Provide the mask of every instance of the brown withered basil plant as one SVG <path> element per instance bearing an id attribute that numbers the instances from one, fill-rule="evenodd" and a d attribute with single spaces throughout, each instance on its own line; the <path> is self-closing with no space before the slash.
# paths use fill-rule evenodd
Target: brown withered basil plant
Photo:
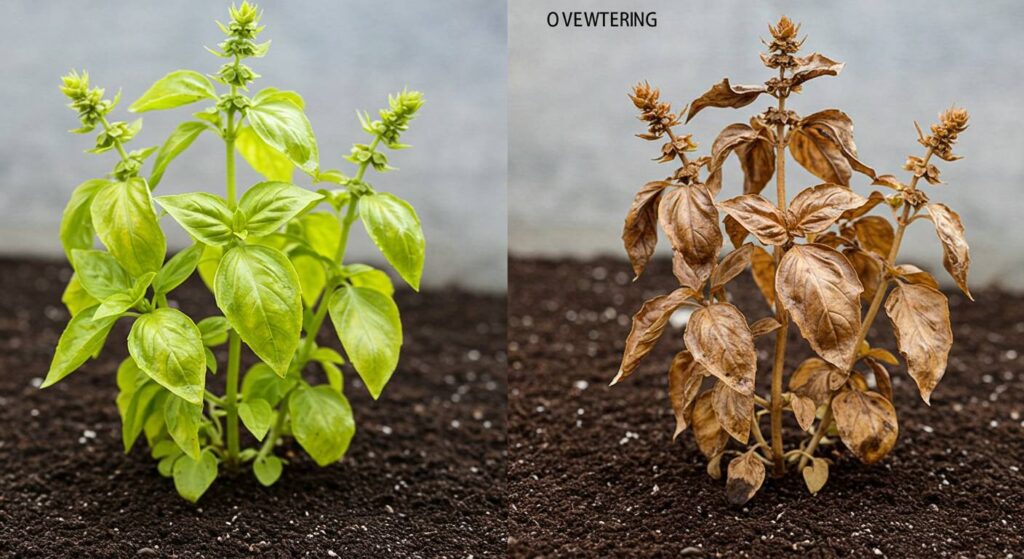
<path id="1" fill-rule="evenodd" d="M 799 26 L 784 16 L 773 26 L 761 60 L 777 73 L 761 85 L 734 85 L 724 78 L 677 115 L 648 83 L 637 84 L 630 96 L 648 128 L 642 139 L 664 142 L 658 162 L 680 164 L 670 178 L 645 184 L 636 195 L 625 221 L 623 239 L 636 276 L 640 276 L 654 251 L 660 226 L 673 248 L 673 271 L 681 287 L 646 302 L 634 317 L 615 384 L 633 373 L 658 340 L 676 309 L 693 306 L 684 335 L 685 348 L 674 357 L 668 373 L 669 395 L 676 421 L 675 437 L 690 426 L 712 477 L 720 479 L 722 458 L 729 455 L 725 496 L 735 505 L 748 501 L 761 487 L 768 466 L 776 477 L 794 469 L 802 474 L 811 493 L 817 493 L 828 479 L 829 460 L 816 455 L 820 447 L 840 441 L 866 465 L 881 460 L 893 447 L 899 433 L 888 366 L 899 366 L 899 359 L 887 349 L 871 346 L 867 333 L 883 305 L 894 331 L 900 353 L 926 404 L 943 375 L 953 340 L 947 301 L 931 274 L 897 260 L 905 230 L 915 221 L 931 221 L 944 252 L 943 265 L 966 295 L 969 254 L 960 217 L 944 204 L 931 202 L 922 185 L 941 182 L 934 160 L 956 161 L 952 148 L 968 123 L 968 112 L 955 107 L 943 112 L 927 134 L 917 128 L 924 154 L 907 158 L 908 182 L 875 171 L 858 158 L 851 119 L 839 109 L 828 109 L 802 116 L 787 107 L 787 101 L 813 78 L 838 75 L 844 65 L 818 53 L 798 56 L 805 39 L 798 38 Z M 743 108 L 765 95 L 776 103 L 744 123 L 729 124 L 713 142 L 709 156 L 691 156 L 698 149 L 690 134 L 680 135 L 675 129 L 708 107 Z M 747 268 L 775 315 L 750 320 L 728 300 L 726 286 Z M 753 339 L 775 333 L 770 394 L 762 398 L 755 391 L 758 362 Z M 823 182 L 787 198 L 786 151 L 797 163 Z M 784 370 L 790 321 L 815 353 L 792 371 Z M 742 195 L 718 201 L 723 182 L 723 164 L 734 153 L 744 174 Z M 783 444 L 783 413 L 791 412 L 805 435 L 796 447 Z M 864 198 L 850 188 L 855 171 L 883 189 Z M 720 218 L 734 250 L 720 258 L 724 242 Z M 774 176 L 775 203 L 760 195 Z M 760 419 L 770 417 L 770 439 L 764 438 Z M 891 210 L 892 219 L 870 213 Z"/>

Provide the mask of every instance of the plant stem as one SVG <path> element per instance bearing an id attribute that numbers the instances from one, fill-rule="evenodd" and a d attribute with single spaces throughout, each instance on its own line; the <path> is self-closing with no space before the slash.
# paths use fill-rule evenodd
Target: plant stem
<path id="1" fill-rule="evenodd" d="M 114 138 L 113 143 L 123 162 L 127 162 L 129 158 L 127 153 L 122 144 L 121 140 L 118 138 Z M 106 132 L 110 132 L 110 125 L 108 121 L 104 115 L 101 119 L 101 122 Z"/>
<path id="2" fill-rule="evenodd" d="M 859 347 L 866 339 L 871 326 L 875 319 L 886 294 L 891 278 L 887 278 L 878 288 L 870 303 L 859 330 L 856 346 Z M 908 226 L 911 208 L 909 204 L 904 203 L 901 217 L 898 221 L 894 239 L 886 261 L 886 270 L 883 270 L 883 274 L 888 274 L 888 269 L 894 265 L 903 237 Z M 827 431 L 833 418 L 830 399 L 826 407 L 825 413 L 808 449 L 808 454 L 813 454 L 821 437 L 820 433 Z M 914 176 L 906 190 L 915 190 L 919 180 L 919 176 Z M 923 164 L 927 165 L 933 154 L 933 149 L 929 148 L 925 155 Z M 802 470 L 808 460 L 806 456 L 801 459 L 798 470 Z M 853 363 L 847 370 L 852 370 Z"/>
<path id="3" fill-rule="evenodd" d="M 831 406 L 832 397 L 826 405 L 824 414 L 811 440 L 809 445 L 802 456 L 796 470 L 801 471 L 806 467 L 807 463 L 813 455 L 821 440 L 828 430 L 833 419 L 833 412 Z"/>
<path id="4" fill-rule="evenodd" d="M 349 203 L 345 218 L 343 219 L 341 233 L 339 238 L 339 242 L 335 257 L 335 261 L 340 265 L 343 264 L 344 257 L 346 253 L 348 240 L 351 227 L 356 218 L 356 213 L 358 198 L 353 198 Z"/>
<path id="5" fill-rule="evenodd" d="M 227 459 L 229 468 L 236 468 L 238 464 L 239 444 L 238 392 L 240 368 L 241 341 L 237 332 L 232 329 L 229 335 L 229 348 L 228 365 L 226 377 L 226 390 L 223 406 L 227 414 L 226 422 L 228 454 Z M 228 119 L 225 130 L 226 184 L 226 191 L 228 206 L 233 209 L 236 203 L 235 142 L 235 110 L 228 110 Z M 232 85 L 231 92 L 232 97 L 237 94 L 237 88 Z"/>
<path id="6" fill-rule="evenodd" d="M 284 409 L 280 409 L 277 414 L 274 425 L 273 425 L 265 438 L 256 458 L 258 460 L 265 457 L 273 448 L 280 435 L 280 432 L 283 427 L 284 421 L 287 415 L 287 411 Z M 287 395 L 281 400 L 285 402 Z"/>
<path id="7" fill-rule="evenodd" d="M 784 451 L 782 437 L 782 386 L 786 347 L 788 338 L 789 321 L 780 299 L 775 296 L 775 318 L 782 326 L 776 331 L 775 349 L 771 383 L 771 431 L 774 474 L 777 478 L 785 473 Z M 785 145 L 784 141 L 785 125 L 781 122 L 776 125 L 776 177 L 777 205 L 781 211 L 785 212 L 787 202 L 785 179 Z M 785 251 L 783 247 L 776 246 L 774 250 L 774 258 L 777 269 Z M 785 109 L 785 96 L 780 95 L 778 99 L 778 109 L 781 114 Z M 785 71 L 780 67 L 780 78 Z"/>

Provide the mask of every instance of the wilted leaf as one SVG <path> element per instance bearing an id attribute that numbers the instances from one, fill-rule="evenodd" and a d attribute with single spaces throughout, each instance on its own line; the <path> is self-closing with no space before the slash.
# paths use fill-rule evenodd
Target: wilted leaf
<path id="1" fill-rule="evenodd" d="M 750 329 L 754 338 L 773 332 L 782 326 L 774 317 L 766 317 L 761 319 L 760 319 L 750 325 Z"/>
<path id="2" fill-rule="evenodd" d="M 740 161 L 741 167 L 744 173 L 744 194 L 756 194 L 761 191 L 774 174 L 775 168 L 774 133 L 760 121 L 752 119 L 753 127 L 740 123 L 733 124 L 723 129 L 712 145 L 711 160 L 708 171 L 715 177 L 716 186 L 712 188 L 712 179 L 708 178 L 708 187 L 713 193 L 717 193 L 721 180 L 721 169 L 729 154 L 735 152 Z"/>
<path id="3" fill-rule="evenodd" d="M 883 348 L 870 348 L 866 354 L 866 356 L 876 360 L 880 362 L 895 366 L 899 365 L 899 359 L 887 350 Z"/>
<path id="4" fill-rule="evenodd" d="M 871 368 L 875 378 L 877 389 L 885 398 L 891 402 L 893 401 L 893 389 L 890 375 L 884 365 L 873 359 L 867 358 L 865 360 Z"/>
<path id="5" fill-rule="evenodd" d="M 734 390 L 719 380 L 713 390 L 712 404 L 720 424 L 730 435 L 742 444 L 746 444 L 749 438 L 751 426 L 751 421 L 754 416 L 754 400 L 752 394 L 742 394 Z"/>
<path id="6" fill-rule="evenodd" d="M 829 109 L 803 117 L 797 126 L 793 128 L 789 141 L 790 152 L 798 163 L 814 175 L 827 182 L 848 186 L 853 169 L 873 178 L 877 175 L 874 170 L 859 161 L 853 137 L 853 123 L 844 112 L 834 109 Z"/>
<path id="7" fill-rule="evenodd" d="M 846 187 L 839 185 L 826 183 L 803 190 L 794 197 L 788 210 L 789 217 L 790 231 L 794 236 L 805 236 L 825 231 L 839 218 L 842 213 L 862 206 L 867 200 Z"/>
<path id="8" fill-rule="evenodd" d="M 673 437 L 673 441 L 687 428 L 692 407 L 699 391 L 705 372 L 702 366 L 695 362 L 690 353 L 685 350 L 678 353 L 674 358 L 668 373 L 669 397 L 676 420 L 676 425 Z"/>
<path id="9" fill-rule="evenodd" d="M 871 184 L 875 186 L 884 186 L 899 191 L 907 187 L 893 175 L 889 174 L 877 176 Z"/>
<path id="10" fill-rule="evenodd" d="M 892 404 L 882 396 L 876 393 L 856 390 L 845 390 L 835 397 L 832 404 L 835 420 L 841 439 L 857 458 L 866 464 L 875 463 L 885 456 L 893 447 L 898 436 L 898 428 L 895 410 Z"/>
<path id="11" fill-rule="evenodd" d="M 861 247 L 874 253 L 883 258 L 887 258 L 895 238 L 895 233 L 891 224 L 885 218 L 878 216 L 866 216 L 859 219 L 852 224 L 857 240 Z"/>
<path id="12" fill-rule="evenodd" d="M 861 323 L 859 298 L 863 288 L 854 270 L 845 257 L 831 248 L 814 244 L 793 246 L 783 257 L 778 268 L 776 283 L 777 293 L 786 309 L 814 350 L 826 360 L 841 368 L 850 367 L 857 347 L 857 339 Z"/>
<path id="13" fill-rule="evenodd" d="M 723 286 L 734 278 L 744 270 L 750 263 L 750 254 L 754 245 L 746 244 L 731 252 L 723 258 L 715 268 L 711 276 L 711 288 L 713 291 Z"/>
<path id="14" fill-rule="evenodd" d="M 797 396 L 809 398 L 817 405 L 825 405 L 829 400 L 831 393 L 845 383 L 847 376 L 844 371 L 817 357 L 811 357 L 802 362 L 790 376 L 788 384 L 789 390 Z"/>
<path id="15" fill-rule="evenodd" d="M 639 277 L 645 268 L 656 247 L 657 237 L 658 206 L 664 189 L 671 184 L 663 181 L 648 182 L 636 195 L 626 217 L 622 235 L 622 239 L 634 271 L 635 277 Z"/>
<path id="16" fill-rule="evenodd" d="M 783 245 L 790 239 L 787 230 L 786 216 L 771 202 L 757 194 L 745 194 L 721 202 L 720 206 L 722 210 L 737 221 L 740 225 L 759 239 L 762 243 L 770 245 Z"/>
<path id="17" fill-rule="evenodd" d="M 765 477 L 765 466 L 755 454 L 757 448 L 753 448 L 729 462 L 727 475 L 726 496 L 729 503 L 736 506 L 744 505 L 760 489 Z"/>
<path id="18" fill-rule="evenodd" d="M 653 348 L 667 324 L 672 312 L 694 296 L 695 292 L 688 288 L 680 288 L 667 295 L 659 296 L 645 302 L 639 311 L 634 315 L 632 328 L 627 338 L 624 352 L 619 372 L 611 383 L 613 385 L 633 373 L 641 361 Z"/>
<path id="19" fill-rule="evenodd" d="M 688 321 L 684 338 L 686 346 L 696 360 L 712 374 L 741 394 L 749 395 L 753 393 L 757 357 L 753 342 L 753 337 L 742 313 L 734 306 L 728 303 L 716 303 L 696 310 Z"/>
<path id="20" fill-rule="evenodd" d="M 689 122 L 698 112 L 707 107 L 732 108 L 741 108 L 753 102 L 761 94 L 768 90 L 764 85 L 731 85 L 727 77 L 720 82 L 714 85 L 706 92 L 691 103 L 686 121 Z"/>
<path id="21" fill-rule="evenodd" d="M 755 246 L 751 254 L 751 272 L 754 280 L 769 306 L 774 305 L 775 297 L 775 282 L 776 270 L 774 257 L 762 248 Z"/>
<path id="22" fill-rule="evenodd" d="M 728 433 L 723 429 L 718 420 L 712 405 L 713 391 L 709 390 L 699 395 L 694 405 L 691 417 L 694 436 L 702 453 L 709 459 L 719 455 L 725 448 L 729 439 Z"/>
<path id="23" fill-rule="evenodd" d="M 844 256 L 849 260 L 864 288 L 861 296 L 866 301 L 871 301 L 882 284 L 882 266 L 884 263 L 878 257 L 866 251 L 855 248 L 848 248 L 843 251 Z"/>
<path id="24" fill-rule="evenodd" d="M 810 465 L 804 467 L 802 473 L 807 487 L 812 495 L 816 495 L 824 486 L 828 479 L 829 471 L 828 462 L 820 458 L 813 458 Z"/>
<path id="25" fill-rule="evenodd" d="M 944 252 L 943 265 L 953 278 L 962 291 L 973 301 L 967 282 L 970 261 L 969 248 L 964 235 L 964 228 L 958 214 L 943 204 L 931 204 L 926 207 L 933 222 Z"/>
<path id="26" fill-rule="evenodd" d="M 909 374 L 915 379 L 925 403 L 930 403 L 930 395 L 944 374 L 948 356 L 953 340 L 947 299 L 940 291 L 925 285 L 897 284 L 886 300 L 885 309 L 892 322 L 899 349 L 906 360 Z"/>
<path id="27" fill-rule="evenodd" d="M 837 76 L 844 67 L 844 63 L 838 62 L 818 53 L 813 53 L 805 57 L 795 57 L 796 66 L 793 70 L 793 74 L 791 80 L 793 86 L 797 86 L 811 79 L 822 76 Z"/>
<path id="28" fill-rule="evenodd" d="M 817 408 L 815 401 L 808 397 L 793 394 L 790 404 L 797 422 L 804 431 L 809 431 L 813 425 Z"/>
<path id="29" fill-rule="evenodd" d="M 939 290 L 938 284 L 932 275 L 913 265 L 899 265 L 894 268 L 901 279 L 912 284 L 920 284 L 927 285 Z"/>
<path id="30" fill-rule="evenodd" d="M 885 197 L 879 191 L 873 191 L 866 200 L 865 198 L 861 206 L 843 212 L 839 220 L 852 220 L 862 216 L 868 213 L 878 205 L 885 202 Z"/>
<path id="31" fill-rule="evenodd" d="M 749 233 L 737 220 L 730 215 L 726 215 L 723 221 L 726 233 L 735 248 L 741 247 Z"/>
<path id="32" fill-rule="evenodd" d="M 710 275 L 723 243 L 723 238 L 718 222 L 718 211 L 710 194 L 704 186 L 698 185 L 684 185 L 663 194 L 658 211 L 659 221 L 672 245 L 673 249 L 694 272 L 699 281 L 703 283 Z M 697 289 L 700 285 L 686 285 Z"/>

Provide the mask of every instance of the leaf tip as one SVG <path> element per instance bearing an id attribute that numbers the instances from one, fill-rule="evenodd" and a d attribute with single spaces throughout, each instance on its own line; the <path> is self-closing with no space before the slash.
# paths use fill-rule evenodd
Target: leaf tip
<path id="1" fill-rule="evenodd" d="M 615 385 L 623 379 L 625 375 L 625 370 L 624 372 L 621 368 L 609 384 L 609 386 L 613 386 Z"/>

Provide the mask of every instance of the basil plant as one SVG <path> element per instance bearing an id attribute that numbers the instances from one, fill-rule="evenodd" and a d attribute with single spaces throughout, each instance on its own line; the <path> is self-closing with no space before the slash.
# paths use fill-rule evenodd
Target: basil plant
<path id="1" fill-rule="evenodd" d="M 251 468 L 260 483 L 269 486 L 279 479 L 285 460 L 274 454 L 280 441 L 290 435 L 321 467 L 342 459 L 356 430 L 353 414 L 344 391 L 343 356 L 315 339 L 328 314 L 349 362 L 375 400 L 396 369 L 403 337 L 391 280 L 383 271 L 345 260 L 350 231 L 357 219 L 403 281 L 418 291 L 426 245 L 417 214 L 408 203 L 390 193 L 378 192 L 365 180 L 366 170 L 391 171 L 384 149 L 403 149 L 400 137 L 423 102 L 421 93 L 405 91 L 393 96 L 376 121 L 364 112 L 359 117 L 370 142 L 355 145 L 346 159 L 354 165 L 354 175 L 320 168 L 317 143 L 299 93 L 272 88 L 251 89 L 258 75 L 242 61 L 266 55 L 270 42 L 258 43 L 261 11 L 245 1 L 230 10 L 230 24 L 218 24 L 227 37 L 213 53 L 226 61 L 213 76 L 189 70 L 173 71 L 157 81 L 127 109 L 134 114 L 207 103 L 173 131 L 162 146 L 130 150 L 128 145 L 142 123 L 108 120 L 120 97 L 105 99 L 103 89 L 91 87 L 86 72 L 64 75 L 62 88 L 83 125 L 75 133 L 97 133 L 93 153 L 115 152 L 116 164 L 108 177 L 88 180 L 75 189 L 62 217 L 60 237 L 74 271 L 62 299 L 72 317 L 59 341 L 43 387 L 53 385 L 99 354 L 116 322 L 130 320 L 126 358 L 117 369 L 117 401 L 126 453 L 143 434 L 162 475 L 173 478 L 178 494 L 194 503 L 211 485 L 219 471 Z M 203 134 L 219 136 L 225 147 L 225 192 L 153 195 L 171 163 Z M 191 317 L 171 303 L 172 292 L 196 271 L 213 294 L 221 316 Z M 192 245 L 169 258 L 162 223 L 172 220 L 192 237 Z M 266 179 L 240 193 L 235 181 L 237 155 Z M 207 388 L 207 375 L 224 374 L 225 393 L 217 395 Z M 296 167 L 322 189 L 314 190 L 292 183 Z M 241 373 L 243 345 L 259 362 Z M 227 344 L 226 363 L 219 363 L 215 349 Z M 258 444 L 243 447 L 242 426 Z"/>

